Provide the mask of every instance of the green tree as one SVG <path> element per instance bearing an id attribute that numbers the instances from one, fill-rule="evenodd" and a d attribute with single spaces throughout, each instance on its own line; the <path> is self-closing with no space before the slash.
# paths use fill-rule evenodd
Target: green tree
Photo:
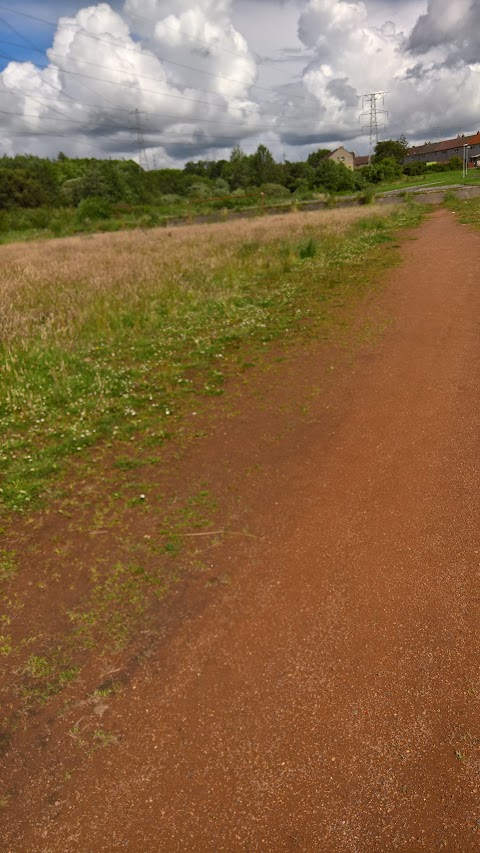
<path id="1" fill-rule="evenodd" d="M 277 166 L 272 154 L 267 147 L 263 145 L 259 145 L 256 152 L 251 158 L 252 177 L 257 186 L 266 183 L 276 183 L 277 175 Z"/>
<path id="2" fill-rule="evenodd" d="M 409 146 L 405 136 L 401 136 L 396 140 L 387 140 L 378 142 L 375 148 L 374 156 L 372 158 L 372 163 L 378 163 L 387 158 L 393 158 L 398 164 L 403 164 L 407 154 Z"/>
<path id="3" fill-rule="evenodd" d="M 315 186 L 331 192 L 349 191 L 353 191 L 359 188 L 363 182 L 363 178 L 358 174 L 347 168 L 344 163 L 324 158 L 318 164 L 315 170 Z"/>
<path id="4" fill-rule="evenodd" d="M 48 204 L 49 198 L 40 182 L 26 171 L 21 169 L 16 169 L 0 168 L 0 209 L 6 209 L 14 207 L 18 207 L 33 208 Z"/>
<path id="5" fill-rule="evenodd" d="M 279 167 L 281 175 L 281 183 L 285 185 L 292 192 L 298 189 L 305 191 L 314 187 L 316 176 L 315 168 L 304 162 L 293 162 L 287 161 Z"/>
<path id="6" fill-rule="evenodd" d="M 225 165 L 221 177 L 228 181 L 231 187 L 235 189 L 244 189 L 252 182 L 252 172 L 250 158 L 245 154 L 238 144 L 232 150 L 229 162 Z"/>
<path id="7" fill-rule="evenodd" d="M 383 181 L 391 181 L 400 176 L 403 171 L 402 167 L 394 157 L 386 157 L 377 163 L 373 163 L 363 168 L 362 172 L 364 176 L 369 183 L 379 183 Z"/>
<path id="8" fill-rule="evenodd" d="M 329 156 L 328 155 L 332 153 L 330 149 L 318 149 L 317 151 L 309 154 L 306 161 L 309 166 L 316 168 L 322 160 Z"/>

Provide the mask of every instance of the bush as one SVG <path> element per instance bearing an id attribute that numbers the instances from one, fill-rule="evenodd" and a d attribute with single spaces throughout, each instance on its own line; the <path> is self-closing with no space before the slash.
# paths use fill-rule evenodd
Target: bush
<path id="1" fill-rule="evenodd" d="M 189 190 L 189 195 L 191 198 L 204 199 L 211 197 L 212 191 L 208 184 L 204 183 L 197 182 L 192 185 Z"/>
<path id="2" fill-rule="evenodd" d="M 463 163 L 461 158 L 457 156 L 452 158 L 448 162 L 449 170 L 453 171 L 462 169 L 463 167 Z"/>
<path id="3" fill-rule="evenodd" d="M 320 161 L 315 170 L 315 187 L 321 189 L 332 192 L 353 191 L 357 188 L 358 181 L 362 179 L 356 174 L 342 163 L 327 159 Z"/>
<path id="4" fill-rule="evenodd" d="M 427 172 L 436 173 L 440 173 L 449 171 L 450 167 L 448 162 L 442 163 L 433 163 L 427 166 Z"/>
<path id="5" fill-rule="evenodd" d="M 282 185 L 274 183 L 265 183 L 261 185 L 260 190 L 267 197 L 286 198 L 290 198 L 290 192 L 287 188 Z"/>
<path id="6" fill-rule="evenodd" d="M 88 221 L 106 220 L 112 217 L 112 205 L 105 199 L 92 197 L 83 199 L 78 206 L 77 211 L 77 219 L 80 223 L 84 223 Z"/>
<path id="7" fill-rule="evenodd" d="M 413 162 L 406 164 L 403 168 L 403 173 L 407 176 L 420 176 L 425 174 L 428 170 L 427 164 L 422 162 Z"/>
<path id="8" fill-rule="evenodd" d="M 184 199 L 180 196 L 172 193 L 170 194 L 161 195 L 160 202 L 163 205 L 177 205 L 183 203 Z"/>
<path id="9" fill-rule="evenodd" d="M 375 191 L 373 186 L 367 186 L 358 195 L 359 204 L 364 205 L 373 204 L 375 200 Z"/>
<path id="10" fill-rule="evenodd" d="M 213 187 L 213 195 L 222 197 L 223 196 L 228 196 L 230 193 L 230 187 L 228 183 L 223 179 L 219 178 L 214 182 Z"/>

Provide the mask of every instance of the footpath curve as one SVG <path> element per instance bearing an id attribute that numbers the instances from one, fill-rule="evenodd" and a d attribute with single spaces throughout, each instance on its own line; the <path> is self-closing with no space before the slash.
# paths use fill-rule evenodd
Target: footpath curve
<path id="1" fill-rule="evenodd" d="M 115 748 L 102 750 L 69 785 L 64 781 L 54 821 L 40 809 L 34 782 L 23 798 L 24 812 L 3 836 L 11 853 L 232 853 L 383 853 L 387 851 L 478 851 L 480 844 L 480 532 L 478 521 L 480 510 L 480 233 L 456 224 L 451 213 L 437 211 L 402 249 L 403 265 L 390 273 L 385 297 L 393 321 L 381 343 L 358 365 L 350 380 L 348 404 L 329 440 L 313 423 L 285 437 L 277 469 L 256 508 L 255 530 L 259 536 L 242 549 L 234 543 L 214 558 L 219 576 L 226 565 L 235 568 L 235 581 L 179 629 L 165 653 L 149 660 L 114 709 L 123 738 Z"/>

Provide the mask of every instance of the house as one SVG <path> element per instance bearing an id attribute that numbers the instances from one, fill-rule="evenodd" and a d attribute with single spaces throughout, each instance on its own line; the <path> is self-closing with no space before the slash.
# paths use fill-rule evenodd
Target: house
<path id="1" fill-rule="evenodd" d="M 369 165 L 370 161 L 370 157 L 368 155 L 364 156 L 363 155 L 361 156 L 354 156 L 354 168 L 357 169 Z"/>
<path id="2" fill-rule="evenodd" d="M 353 152 L 348 152 L 343 146 L 336 149 L 328 155 L 328 159 L 333 160 L 336 162 L 341 162 L 348 168 L 352 170 L 354 169 L 354 162 L 355 156 Z"/>
<path id="3" fill-rule="evenodd" d="M 414 146 L 408 149 L 407 156 L 405 160 L 405 164 L 416 162 L 431 163 L 442 163 L 447 162 L 454 157 L 458 157 L 463 160 L 464 154 L 464 149 L 467 145 L 467 159 L 471 165 L 480 166 L 480 131 L 474 134 L 468 135 L 462 134 L 453 139 L 446 140 L 433 143 L 429 143 L 419 146 Z"/>

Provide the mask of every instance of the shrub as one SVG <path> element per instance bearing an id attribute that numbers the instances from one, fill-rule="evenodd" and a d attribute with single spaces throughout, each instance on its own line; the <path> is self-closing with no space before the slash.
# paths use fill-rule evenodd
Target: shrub
<path id="1" fill-rule="evenodd" d="M 266 197 L 286 198 L 290 197 L 290 192 L 287 188 L 282 185 L 274 183 L 265 183 L 261 185 L 260 190 L 264 193 Z"/>
<path id="2" fill-rule="evenodd" d="M 357 196 L 360 204 L 365 205 L 369 204 L 373 204 L 375 200 L 375 191 L 373 186 L 367 186 Z"/>
<path id="3" fill-rule="evenodd" d="M 440 173 L 445 172 L 450 170 L 448 161 L 443 163 L 435 163 L 429 164 L 427 168 L 427 172 Z"/>
<path id="4" fill-rule="evenodd" d="M 77 211 L 77 220 L 81 223 L 85 223 L 86 221 L 105 220 L 111 218 L 113 210 L 110 202 L 105 199 L 92 197 L 83 199 L 78 206 Z"/>
<path id="5" fill-rule="evenodd" d="M 161 195 L 160 202 L 163 205 L 176 205 L 185 201 L 181 196 L 172 193 L 170 194 Z"/>
<path id="6" fill-rule="evenodd" d="M 219 178 L 214 182 L 213 187 L 213 196 L 226 196 L 230 194 L 230 187 L 228 183 L 223 179 Z"/>
<path id="7" fill-rule="evenodd" d="M 406 164 L 403 168 L 403 173 L 408 176 L 420 176 L 425 174 L 428 170 L 427 164 L 420 162 L 413 162 Z"/>
<path id="8" fill-rule="evenodd" d="M 207 184 L 203 183 L 197 182 L 190 187 L 189 192 L 190 197 L 195 198 L 202 199 L 206 199 L 210 197 L 212 192 L 210 188 Z"/>
<path id="9" fill-rule="evenodd" d="M 463 167 L 463 163 L 461 158 L 457 156 L 455 156 L 448 162 L 449 170 L 453 171 L 462 169 Z"/>

